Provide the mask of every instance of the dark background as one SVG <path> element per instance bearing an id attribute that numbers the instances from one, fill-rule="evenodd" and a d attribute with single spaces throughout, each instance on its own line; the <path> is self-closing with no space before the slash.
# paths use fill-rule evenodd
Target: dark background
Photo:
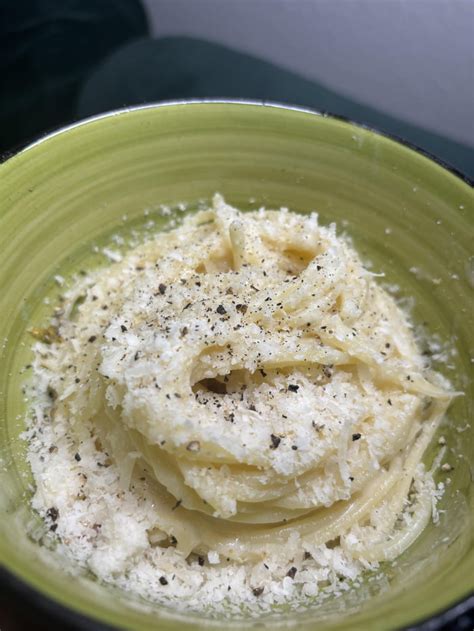
<path id="1" fill-rule="evenodd" d="M 319 82 L 280 66 L 265 59 L 221 43 L 183 34 L 155 37 L 161 16 L 169 29 L 171 5 L 165 0 L 145 0 L 146 6 L 137 0 L 0 0 L 0 153 L 6 157 L 25 144 L 53 129 L 84 117 L 124 106 L 164 100 L 196 98 L 240 98 L 269 100 L 309 107 L 343 116 L 402 138 L 424 149 L 474 179 L 474 150 L 470 140 L 473 129 L 466 129 L 466 142 L 438 132 L 389 113 L 367 100 L 352 98 Z M 6 574 L 0 574 L 0 631 L 12 631 L 86 628 L 84 621 L 65 619 L 58 610 L 35 603 L 36 597 Z M 448 613 L 434 629 L 465 631 L 474 628 L 474 616 Z M 260 8 L 262 38 L 272 38 L 272 5 L 267 0 L 254 0 Z M 344 42 L 333 41 L 334 55 L 339 54 Z M 471 110 L 474 110 L 474 94 L 467 85 L 462 98 L 472 94 Z M 363 14 L 354 28 L 367 29 Z M 311 14 L 318 20 L 318 1 L 314 1 Z M 459 58 L 455 63 L 473 65 L 471 59 Z M 321 3 L 321 20 L 327 14 L 326 7 Z M 194 12 L 200 0 L 190 0 Z M 298 11 L 298 0 L 293 0 L 293 10 Z M 317 68 L 318 58 L 308 60 Z M 208 11 L 211 3 L 207 0 L 204 7 Z M 430 5 L 436 13 L 436 1 Z M 370 76 L 371 68 L 369 62 L 366 69 Z"/>

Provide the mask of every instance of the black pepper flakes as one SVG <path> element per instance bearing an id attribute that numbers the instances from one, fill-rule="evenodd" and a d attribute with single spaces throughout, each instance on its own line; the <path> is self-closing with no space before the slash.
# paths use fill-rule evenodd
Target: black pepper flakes
<path id="1" fill-rule="evenodd" d="M 204 566 L 205 562 L 205 561 L 204 557 L 200 556 L 198 556 L 198 563 L 200 567 Z"/>
<path id="2" fill-rule="evenodd" d="M 95 340 L 96 342 L 97 336 L 93 335 L 89 337 L 88 341 L 89 343 L 93 343 Z"/>
<path id="3" fill-rule="evenodd" d="M 271 439 L 270 449 L 277 449 L 281 442 L 281 438 L 273 434 L 272 433 L 270 437 Z"/>
<path id="4" fill-rule="evenodd" d="M 128 330 L 126 326 L 122 324 L 120 327 L 122 332 L 126 332 Z"/>
<path id="5" fill-rule="evenodd" d="M 48 508 L 46 512 L 46 516 L 54 522 L 57 521 L 57 520 L 59 516 L 59 511 L 55 506 Z"/>
<path id="6" fill-rule="evenodd" d="M 294 579 L 295 576 L 297 572 L 297 568 L 293 566 L 288 570 L 288 571 L 286 575 L 292 579 Z"/>
<path id="7" fill-rule="evenodd" d="M 165 576 L 161 576 L 159 579 L 160 584 L 164 586 L 168 585 L 168 581 Z"/>
<path id="8" fill-rule="evenodd" d="M 222 304 L 221 304 L 216 308 L 216 312 L 220 314 L 220 315 L 224 315 L 226 314 L 226 310 Z"/>
<path id="9" fill-rule="evenodd" d="M 80 462 L 81 461 L 81 457 L 79 453 L 75 453 L 74 458 L 77 462 Z"/>
<path id="10" fill-rule="evenodd" d="M 252 589 L 252 592 L 255 597 L 258 597 L 262 595 L 264 591 L 264 587 L 257 587 Z"/>
<path id="11" fill-rule="evenodd" d="M 180 499 L 178 500 L 177 500 L 175 504 L 172 508 L 172 511 L 176 510 L 182 503 L 182 500 Z"/>
<path id="12" fill-rule="evenodd" d="M 332 370 L 332 366 L 325 366 L 327 365 L 323 366 L 322 371 L 325 377 L 329 379 L 331 378 L 333 373 Z"/>
<path id="13" fill-rule="evenodd" d="M 360 439 L 361 437 L 361 433 L 353 433 L 352 436 L 352 441 L 356 441 Z"/>
<path id="14" fill-rule="evenodd" d="M 288 391 L 294 392 L 294 393 L 298 392 L 299 388 L 299 385 L 293 384 L 289 384 L 288 387 Z"/>
<path id="15" fill-rule="evenodd" d="M 187 444 L 186 449 L 191 452 L 199 452 L 200 450 L 200 442 L 198 441 L 192 441 Z"/>
<path id="16" fill-rule="evenodd" d="M 160 294 L 163 295 L 165 294 L 167 288 L 165 284 L 161 283 L 160 282 L 158 289 Z"/>
<path id="17" fill-rule="evenodd" d="M 235 308 L 239 312 L 243 315 L 247 312 L 248 308 L 249 307 L 245 304 L 239 304 L 241 303 L 237 304 Z"/>

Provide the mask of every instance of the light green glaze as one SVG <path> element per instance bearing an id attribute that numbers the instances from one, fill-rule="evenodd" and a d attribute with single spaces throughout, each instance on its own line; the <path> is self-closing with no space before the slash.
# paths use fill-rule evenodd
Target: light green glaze
<path id="1" fill-rule="evenodd" d="M 19 439 L 25 408 L 20 389 L 26 375 L 19 373 L 30 357 L 26 327 L 43 322 L 49 308 L 42 303 L 45 294 L 58 294 L 51 277 L 60 270 L 63 275 L 94 261 L 90 248 L 118 228 L 124 214 L 137 222 L 146 207 L 209 199 L 216 190 L 240 208 L 287 206 L 298 211 L 318 210 L 323 222 L 334 220 L 351 234 L 360 253 L 386 275 L 386 282 L 399 284 L 405 295 L 417 298 L 413 316 L 416 322 L 428 321 L 430 331 L 451 342 L 458 352 L 442 370 L 466 396 L 458 398 L 450 410 L 449 423 L 442 431 L 455 451 L 447 459 L 456 466 L 441 508 L 447 509 L 438 527 L 431 525 L 395 567 L 386 569 L 391 589 L 381 591 L 374 582 L 336 601 L 329 601 L 318 611 L 288 617 L 298 622 L 298 629 L 389 629 L 414 623 L 462 599 L 473 589 L 474 573 L 472 472 L 474 427 L 458 433 L 473 418 L 474 319 L 472 305 L 474 290 L 474 213 L 472 188 L 428 159 L 382 136 L 334 119 L 276 107 L 242 104 L 170 104 L 118 113 L 66 129 L 28 148 L 0 167 L 0 510 L 0 560 L 10 571 L 54 600 L 109 624 L 136 629 L 186 629 L 209 628 L 204 619 L 171 621 L 167 612 L 130 604 L 124 594 L 97 584 L 87 577 L 66 581 L 54 553 L 32 543 L 25 533 L 36 521 L 28 505 L 27 484 L 32 480 L 24 460 L 24 443 Z M 408 269 L 419 267 L 421 281 Z"/>

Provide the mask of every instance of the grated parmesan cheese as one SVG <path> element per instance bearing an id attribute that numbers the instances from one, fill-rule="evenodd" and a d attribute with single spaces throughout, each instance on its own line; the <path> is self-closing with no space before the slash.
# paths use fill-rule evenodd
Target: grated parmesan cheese
<path id="1" fill-rule="evenodd" d="M 438 520 L 437 503 L 445 485 L 436 487 L 420 460 L 452 396 L 444 379 L 428 370 L 405 315 L 365 268 L 348 243 L 336 235 L 336 226 L 320 227 L 315 213 L 304 217 L 285 209 L 241 214 L 216 195 L 213 207 L 188 216 L 180 227 L 124 254 L 105 247 L 101 251 L 114 265 L 83 278 L 67 293 L 64 308 L 52 323 L 58 340 L 35 344 L 34 406 L 28 438 L 29 458 L 37 486 L 33 502 L 63 554 L 101 579 L 148 599 L 177 609 L 233 617 L 267 612 L 279 605 L 306 606 L 330 593 L 338 594 L 356 584 L 362 573 L 377 569 L 380 561 L 396 558 L 406 541 L 413 542 L 429 519 Z"/>

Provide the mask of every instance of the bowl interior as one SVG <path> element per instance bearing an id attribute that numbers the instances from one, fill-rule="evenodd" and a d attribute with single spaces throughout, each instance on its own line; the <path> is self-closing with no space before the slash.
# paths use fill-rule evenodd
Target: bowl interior
<path id="1" fill-rule="evenodd" d="M 445 510 L 437 527 L 432 524 L 395 565 L 386 568 L 384 580 L 370 582 L 336 600 L 329 599 L 319 610 L 290 616 L 300 629 L 347 629 L 347 615 L 351 615 L 351 630 L 406 626 L 430 616 L 465 597 L 473 589 L 474 553 L 472 539 L 474 430 L 470 427 L 473 405 L 474 320 L 472 306 L 474 283 L 474 222 L 473 191 L 465 182 L 420 154 L 373 132 L 335 119 L 306 112 L 255 104 L 203 103 L 145 107 L 97 118 L 52 135 L 30 147 L 0 166 L 0 386 L 0 560 L 8 570 L 47 597 L 103 622 L 136 629 L 161 628 L 207 628 L 213 622 L 189 617 L 177 620 L 167 611 L 128 599 L 122 592 L 97 584 L 86 574 L 66 582 L 57 554 L 35 543 L 42 527 L 28 505 L 32 480 L 25 458 L 25 443 L 21 440 L 26 406 L 21 390 L 29 372 L 24 370 L 31 357 L 27 327 L 43 322 L 50 308 L 44 298 L 54 300 L 61 291 L 52 277 L 105 261 L 92 248 L 108 242 L 113 232 L 141 229 L 146 221 L 154 220 L 153 231 L 165 222 L 157 211 L 160 204 L 188 203 L 191 209 L 218 191 L 231 203 L 243 209 L 286 206 L 299 212 L 318 211 L 322 223 L 336 221 L 340 229 L 350 234 L 362 257 L 385 275 L 384 283 L 400 286 L 402 296 L 413 297 L 413 320 L 454 351 L 437 366 L 464 395 L 455 400 L 441 433 L 448 439 L 448 461 L 455 466 L 440 507 Z"/>

